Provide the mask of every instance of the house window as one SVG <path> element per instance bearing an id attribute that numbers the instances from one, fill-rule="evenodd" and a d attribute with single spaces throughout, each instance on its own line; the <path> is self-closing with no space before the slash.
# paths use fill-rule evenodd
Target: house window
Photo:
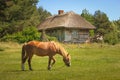
<path id="1" fill-rule="evenodd" d="M 77 30 L 73 30 L 72 33 L 72 42 L 78 42 L 79 40 L 79 35 Z"/>
<path id="2" fill-rule="evenodd" d="M 78 31 L 74 30 L 72 32 L 72 37 L 73 39 L 77 39 L 78 37 Z"/>

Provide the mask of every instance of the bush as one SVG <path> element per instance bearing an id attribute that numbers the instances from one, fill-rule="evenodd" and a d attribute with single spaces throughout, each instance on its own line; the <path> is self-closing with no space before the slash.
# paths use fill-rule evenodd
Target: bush
<path id="1" fill-rule="evenodd" d="M 104 36 L 104 41 L 110 44 L 114 45 L 118 43 L 119 42 L 117 33 L 113 32 L 111 32 L 107 34 Z"/>
<path id="2" fill-rule="evenodd" d="M 34 27 L 26 27 L 28 28 L 24 28 L 24 30 L 20 32 L 15 33 L 11 35 L 9 35 L 9 34 L 5 36 L 0 40 L 5 41 L 15 41 L 19 43 L 22 43 L 27 42 L 33 40 L 39 40 L 40 36 L 40 34 L 36 28 Z"/>
<path id="3" fill-rule="evenodd" d="M 89 32 L 91 37 L 95 36 L 94 31 L 95 30 L 90 30 Z"/>
<path id="4" fill-rule="evenodd" d="M 47 35 L 48 40 L 51 41 L 58 41 L 56 37 L 52 37 Z"/>
<path id="5" fill-rule="evenodd" d="M 35 27 L 26 27 L 28 28 L 24 28 L 23 31 L 12 34 L 13 35 L 8 34 L 1 39 L 3 41 L 12 41 L 20 43 L 28 42 L 34 40 L 38 40 L 39 42 L 40 38 L 40 34 L 41 35 Z M 48 40 L 51 41 L 57 41 L 57 38 L 55 37 L 51 37 L 47 35 Z"/>

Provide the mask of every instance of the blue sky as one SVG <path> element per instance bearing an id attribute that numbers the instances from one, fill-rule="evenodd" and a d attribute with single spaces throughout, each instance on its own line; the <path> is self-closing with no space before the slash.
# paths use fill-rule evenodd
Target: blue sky
<path id="1" fill-rule="evenodd" d="M 40 0 L 38 4 L 37 3 L 37 7 L 41 6 L 45 9 L 53 14 L 53 15 L 58 13 L 58 10 L 64 10 L 64 12 L 74 11 L 75 13 L 80 14 L 81 14 L 83 9 L 85 9 L 89 10 L 89 13 L 94 14 L 95 11 L 98 10 L 102 11 L 102 12 L 106 13 L 109 18 L 109 20 L 116 20 L 120 19 L 120 0 Z"/>

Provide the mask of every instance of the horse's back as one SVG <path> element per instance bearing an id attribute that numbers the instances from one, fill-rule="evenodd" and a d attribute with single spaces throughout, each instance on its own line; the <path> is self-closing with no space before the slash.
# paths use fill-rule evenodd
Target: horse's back
<path id="1" fill-rule="evenodd" d="M 53 41 L 51 42 L 43 42 L 35 41 L 31 41 L 26 44 L 26 49 L 28 53 L 37 54 L 35 55 L 42 56 L 47 56 L 56 54 L 56 49 L 55 45 Z"/>

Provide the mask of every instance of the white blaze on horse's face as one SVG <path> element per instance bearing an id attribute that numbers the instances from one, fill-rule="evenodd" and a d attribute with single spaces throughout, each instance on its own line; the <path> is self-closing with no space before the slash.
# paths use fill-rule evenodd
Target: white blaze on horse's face
<path id="1" fill-rule="evenodd" d="M 71 65 L 70 60 L 71 58 L 69 54 L 68 54 L 66 58 L 63 58 L 63 60 L 66 66 L 70 67 Z"/>

